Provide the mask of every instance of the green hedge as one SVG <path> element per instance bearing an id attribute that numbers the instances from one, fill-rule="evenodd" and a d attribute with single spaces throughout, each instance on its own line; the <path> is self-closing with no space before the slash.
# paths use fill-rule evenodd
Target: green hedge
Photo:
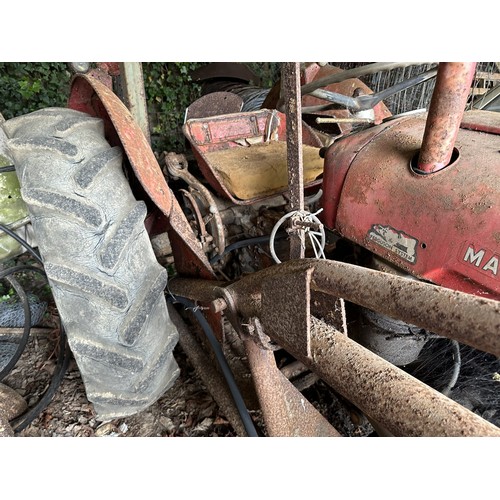
<path id="1" fill-rule="evenodd" d="M 71 75 L 65 63 L 0 63 L 0 111 L 6 120 L 7 119 L 34 111 L 41 108 L 55 106 L 66 106 Z"/>
<path id="2" fill-rule="evenodd" d="M 148 106 L 152 147 L 155 152 L 170 151 L 182 153 L 185 149 L 185 143 L 182 128 L 186 107 L 200 96 L 200 86 L 191 81 L 189 73 L 204 63 L 192 63 L 178 62 L 176 63 L 143 63 L 144 84 Z"/>
<path id="3" fill-rule="evenodd" d="M 145 87 L 151 123 L 151 131 L 153 142 L 153 149 L 158 152 L 165 150 L 182 152 L 185 148 L 181 130 L 185 108 L 199 96 L 199 87 L 190 82 L 189 72 L 201 63 L 144 63 L 143 67 Z M 71 74 L 66 63 L 0 63 L 0 111 L 6 119 L 25 114 L 46 107 L 66 107 L 69 93 Z"/>
<path id="4" fill-rule="evenodd" d="M 152 62 L 143 64 L 144 81 L 149 113 L 153 150 L 158 153 L 165 151 L 185 152 L 185 141 L 181 130 L 186 107 L 200 96 L 200 87 L 191 81 L 189 74 L 192 70 L 207 63 L 185 62 Z M 12 63 L 0 63 L 0 112 L 7 119 L 34 111 L 46 107 L 66 107 L 71 76 L 66 63 Z M 279 74 L 279 65 L 275 63 L 247 63 L 262 79 L 264 86 L 270 86 Z"/>

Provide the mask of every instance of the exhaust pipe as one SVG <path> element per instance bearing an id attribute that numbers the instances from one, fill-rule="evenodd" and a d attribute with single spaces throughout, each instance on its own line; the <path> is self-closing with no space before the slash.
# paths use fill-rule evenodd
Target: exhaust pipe
<path id="1" fill-rule="evenodd" d="M 476 63 L 448 62 L 439 64 L 435 87 L 431 101 L 422 144 L 419 156 L 417 169 L 419 173 L 427 174 L 439 171 L 448 165 L 452 158 L 455 142 L 462 119 L 476 67 Z"/>

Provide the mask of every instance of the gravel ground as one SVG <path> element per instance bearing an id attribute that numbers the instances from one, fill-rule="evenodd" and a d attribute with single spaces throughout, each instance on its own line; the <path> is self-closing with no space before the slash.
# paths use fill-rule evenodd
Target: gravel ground
<path id="1" fill-rule="evenodd" d="M 175 349 L 174 354 L 180 368 L 180 375 L 173 387 L 153 405 L 136 415 L 105 422 L 98 421 L 91 403 L 87 400 L 82 379 L 76 363 L 73 359 L 52 400 L 45 410 L 26 427 L 15 434 L 20 437 L 235 437 L 239 435 L 205 386 L 179 343 Z M 31 409 L 45 393 L 56 368 L 59 333 L 56 309 L 52 305 L 43 328 L 35 328 L 21 357 L 11 372 L 2 382 L 22 396 Z M 323 382 L 307 373 L 294 383 L 307 386 L 302 392 L 343 435 L 364 436 L 372 431 L 371 427 L 358 413 L 336 397 Z M 253 397 L 245 396 L 246 402 L 253 400 L 248 406 L 258 432 L 263 436 L 267 435 L 254 393 Z M 235 376 L 244 395 L 249 393 L 249 374 Z M 236 356 L 231 345 L 225 345 L 225 353 L 229 363 L 234 366 Z M 242 377 L 246 377 L 246 389 L 244 382 Z"/>
<path id="2" fill-rule="evenodd" d="M 102 423 L 96 420 L 92 404 L 87 400 L 82 379 L 76 363 L 73 359 L 51 403 L 32 423 L 17 435 L 23 437 L 100 437 L 104 436 L 123 437 L 171 437 L 232 436 L 236 435 L 228 421 L 221 415 L 217 405 L 194 372 L 180 348 L 176 348 L 176 358 L 181 368 L 181 375 L 171 389 L 160 399 L 146 410 L 133 416 Z M 56 362 L 57 339 L 55 335 L 47 334 L 37 334 L 31 338 L 19 362 L 3 383 L 17 391 L 26 401 L 31 408 L 44 393 L 53 374 Z"/>

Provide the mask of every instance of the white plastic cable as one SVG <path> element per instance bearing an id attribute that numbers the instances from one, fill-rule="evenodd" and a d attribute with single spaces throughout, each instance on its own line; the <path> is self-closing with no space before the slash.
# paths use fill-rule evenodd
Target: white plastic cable
<path id="1" fill-rule="evenodd" d="M 297 216 L 301 222 L 314 223 L 318 224 L 320 229 L 319 231 L 314 231 L 307 227 L 304 228 L 305 233 L 309 236 L 315 257 L 325 259 L 324 249 L 326 244 L 326 237 L 324 227 L 317 215 L 323 210 L 321 209 L 314 213 L 298 210 L 285 214 L 275 225 L 271 233 L 269 243 L 271 255 L 274 261 L 279 264 L 281 261 L 277 256 L 275 251 L 274 244 L 275 237 L 279 229 L 286 220 L 294 216 Z"/>

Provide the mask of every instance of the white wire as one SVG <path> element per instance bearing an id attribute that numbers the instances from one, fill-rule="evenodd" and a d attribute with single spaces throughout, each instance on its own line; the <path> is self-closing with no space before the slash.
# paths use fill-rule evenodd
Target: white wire
<path id="1" fill-rule="evenodd" d="M 326 237 L 324 227 L 317 215 L 323 210 L 321 209 L 314 213 L 299 210 L 290 212 L 281 217 L 275 225 L 271 233 L 269 243 L 271 255 L 274 261 L 279 264 L 281 261 L 276 254 L 274 245 L 274 241 L 278 230 L 286 220 L 297 215 L 302 222 L 312 222 L 318 224 L 320 229 L 319 231 L 311 231 L 311 228 L 307 227 L 304 229 L 305 233 L 309 236 L 314 253 L 317 258 L 325 258 L 324 250 L 326 243 Z"/>

